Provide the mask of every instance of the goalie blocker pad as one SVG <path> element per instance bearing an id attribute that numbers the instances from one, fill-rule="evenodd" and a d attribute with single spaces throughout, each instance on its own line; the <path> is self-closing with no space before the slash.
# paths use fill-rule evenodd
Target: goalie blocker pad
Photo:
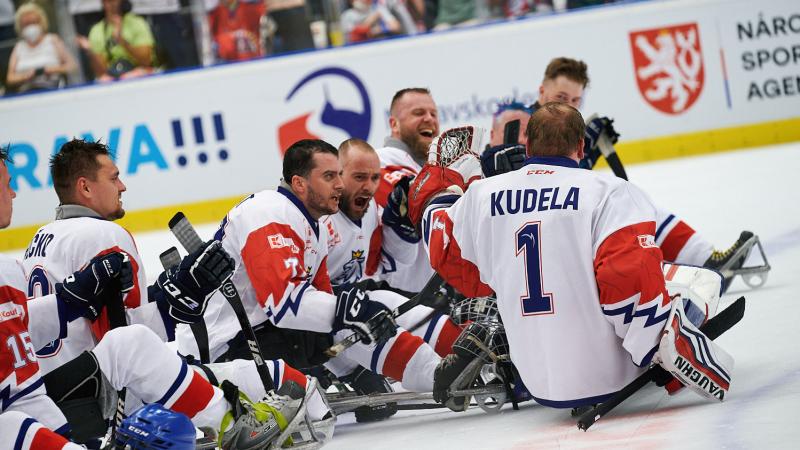
<path id="1" fill-rule="evenodd" d="M 723 401 L 729 390 L 734 360 L 725 350 L 718 346 L 695 326 L 688 316 L 686 310 L 694 310 L 697 306 L 691 306 L 692 301 L 678 297 L 674 300 L 668 321 L 661 339 L 658 351 L 653 360 L 671 373 L 686 386 L 705 398 Z"/>
<path id="2" fill-rule="evenodd" d="M 426 164 L 411 184 L 409 192 L 408 206 L 409 210 L 408 215 L 412 222 L 418 226 L 421 222 L 424 211 L 431 199 L 438 194 L 448 189 L 452 186 L 457 186 L 462 192 L 466 187 L 463 179 L 459 173 L 451 169 L 430 164 Z"/>

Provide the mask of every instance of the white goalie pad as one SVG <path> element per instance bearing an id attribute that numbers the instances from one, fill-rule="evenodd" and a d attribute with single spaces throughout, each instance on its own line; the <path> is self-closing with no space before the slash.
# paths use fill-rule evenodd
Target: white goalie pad
<path id="1" fill-rule="evenodd" d="M 716 314 L 720 297 L 723 278 L 718 272 L 701 267 L 664 263 L 663 270 L 666 287 L 671 298 L 678 294 L 685 302 L 690 300 L 691 304 L 686 304 L 684 309 L 688 317 L 694 325 L 698 327 L 708 319 Z"/>
<path id="2" fill-rule="evenodd" d="M 705 398 L 720 401 L 724 400 L 729 390 L 734 362 L 733 357 L 697 329 L 688 318 L 684 310 L 684 300 L 678 297 L 673 302 L 672 310 L 660 342 L 659 348 L 653 360 L 671 373 L 686 386 Z"/>

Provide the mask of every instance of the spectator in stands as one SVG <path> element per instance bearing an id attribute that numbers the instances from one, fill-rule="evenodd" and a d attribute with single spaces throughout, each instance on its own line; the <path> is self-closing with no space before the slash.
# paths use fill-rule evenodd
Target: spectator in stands
<path id="1" fill-rule="evenodd" d="M 0 85 L 5 83 L 9 59 L 16 35 L 14 28 L 14 5 L 11 0 L 0 0 Z M 2 95 L 2 90 L 0 86 L 0 95 Z"/>
<path id="2" fill-rule="evenodd" d="M 179 0 L 131 0 L 134 13 L 144 18 L 148 23 L 154 35 L 157 58 L 163 67 L 167 69 L 198 66 L 198 59 L 191 20 L 191 14 L 181 14 L 181 5 Z"/>
<path id="3" fill-rule="evenodd" d="M 67 0 L 68 11 L 73 19 L 74 31 L 78 36 L 88 36 L 92 26 L 103 19 L 104 15 L 101 0 Z M 94 79 L 91 61 L 88 54 L 84 52 L 79 52 L 78 56 L 79 58 L 81 69 L 86 80 L 90 81 Z"/>
<path id="4" fill-rule="evenodd" d="M 386 6 L 376 0 L 351 0 L 351 7 L 343 12 L 340 20 L 342 29 L 347 43 L 359 42 L 393 35 L 400 34 L 402 29 L 400 23 Z"/>
<path id="5" fill-rule="evenodd" d="M 78 36 L 78 44 L 88 54 L 95 77 L 98 81 L 110 81 L 138 77 L 152 73 L 154 69 L 154 39 L 151 31 L 146 21 L 130 11 L 132 7 L 129 0 L 103 0 L 104 18 L 91 28 L 88 39 L 82 36 Z"/>
<path id="6" fill-rule="evenodd" d="M 14 47 L 10 56 L 7 80 L 7 86 L 19 92 L 26 92 L 39 90 L 56 89 L 66 84 L 66 75 L 77 68 L 75 61 L 67 51 L 63 41 L 56 34 L 48 33 L 48 21 L 44 12 L 40 7 L 33 3 L 27 3 L 20 6 L 15 15 L 15 29 L 20 38 Z"/>
<path id="7" fill-rule="evenodd" d="M 220 0 L 218 5 L 208 13 L 210 32 L 214 40 L 216 57 L 224 61 L 236 61 L 249 59 L 263 55 L 263 50 L 259 32 L 259 25 L 261 18 L 265 13 L 265 5 L 263 0 Z"/>
<path id="8" fill-rule="evenodd" d="M 477 12 L 476 3 L 483 0 L 438 0 L 438 8 L 434 30 L 443 30 L 457 25 L 466 26 L 474 24 L 478 22 L 477 17 Z"/>
<path id="9" fill-rule="evenodd" d="M 268 15 L 274 22 L 277 26 L 277 30 L 274 42 L 274 53 L 279 53 L 295 51 L 314 48 L 314 44 L 306 11 L 306 0 L 265 0 Z"/>

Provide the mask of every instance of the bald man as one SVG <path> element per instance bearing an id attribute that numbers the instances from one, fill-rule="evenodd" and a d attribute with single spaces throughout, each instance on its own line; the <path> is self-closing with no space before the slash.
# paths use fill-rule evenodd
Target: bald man
<path id="1" fill-rule="evenodd" d="M 417 257 L 416 246 L 407 245 L 390 227 L 383 227 L 381 220 L 382 208 L 373 200 L 380 181 L 381 169 L 378 154 L 368 143 L 359 139 L 348 139 L 338 148 L 344 186 L 339 205 L 339 212 L 322 219 L 323 229 L 328 231 L 328 271 L 334 292 L 349 288 L 356 283 L 369 293 L 370 298 L 393 309 L 409 299 L 403 295 L 383 289 L 372 279 L 381 275 L 381 267 L 393 259 L 405 264 L 411 264 Z M 439 356 L 448 354 L 461 329 L 447 317 L 425 306 L 418 306 L 397 318 L 400 328 L 397 336 L 385 344 L 369 349 L 354 347 L 326 363 L 326 367 L 343 381 L 348 382 L 360 394 L 392 391 L 379 372 L 401 381 L 405 387 L 412 390 L 429 390 L 432 386 L 432 369 L 438 364 Z M 372 407 L 362 407 L 355 410 L 357 422 L 381 420 L 397 412 L 393 405 L 379 405 Z M 388 253 L 393 258 L 381 258 Z M 411 333 L 402 330 L 415 328 Z M 372 361 L 366 367 L 364 361 Z"/>

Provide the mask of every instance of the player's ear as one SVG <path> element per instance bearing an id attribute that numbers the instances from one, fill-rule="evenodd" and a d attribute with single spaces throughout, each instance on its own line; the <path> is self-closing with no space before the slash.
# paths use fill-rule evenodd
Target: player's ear
<path id="1" fill-rule="evenodd" d="M 390 116 L 389 119 L 390 130 L 392 131 L 392 134 L 398 134 L 399 136 L 399 123 L 397 119 L 393 116 Z"/>
<path id="2" fill-rule="evenodd" d="M 578 144 L 577 155 L 578 160 L 582 160 L 583 159 L 585 155 L 584 148 L 585 143 L 583 138 L 581 138 Z"/>
<path id="3" fill-rule="evenodd" d="M 305 193 L 306 189 L 307 180 L 299 175 L 293 175 L 291 181 L 290 185 L 293 191 L 297 194 L 301 194 Z"/>

